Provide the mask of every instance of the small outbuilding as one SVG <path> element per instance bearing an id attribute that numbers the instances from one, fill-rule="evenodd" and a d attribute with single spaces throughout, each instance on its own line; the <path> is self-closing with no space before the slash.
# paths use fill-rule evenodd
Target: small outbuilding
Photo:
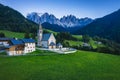
<path id="1" fill-rule="evenodd" d="M 64 46 L 60 43 L 58 43 L 57 46 L 57 48 L 62 49 L 63 47 Z"/>

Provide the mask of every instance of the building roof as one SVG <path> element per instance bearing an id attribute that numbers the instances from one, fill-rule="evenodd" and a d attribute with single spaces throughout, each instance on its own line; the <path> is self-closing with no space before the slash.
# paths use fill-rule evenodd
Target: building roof
<path id="1" fill-rule="evenodd" d="M 91 45 L 87 43 L 83 43 L 82 46 L 86 46 L 86 47 Z"/>
<path id="2" fill-rule="evenodd" d="M 13 45 L 19 45 L 24 43 L 20 40 L 12 39 L 10 40 Z"/>
<path id="3" fill-rule="evenodd" d="M 51 42 L 49 46 L 54 46 L 57 45 L 53 42 Z"/>
<path id="4" fill-rule="evenodd" d="M 5 48 L 10 48 L 12 46 L 5 46 Z"/>
<path id="5" fill-rule="evenodd" d="M 35 40 L 33 39 L 20 39 L 25 43 L 35 43 Z"/>
<path id="6" fill-rule="evenodd" d="M 60 43 L 58 43 L 57 46 L 62 46 L 62 44 Z"/>
<path id="7" fill-rule="evenodd" d="M 4 41 L 13 39 L 11 38 L 0 38 L 1 42 L 3 40 Z"/>
<path id="8" fill-rule="evenodd" d="M 49 34 L 43 34 L 42 41 L 48 41 L 49 37 L 50 39 L 51 33 L 47 33 Z"/>

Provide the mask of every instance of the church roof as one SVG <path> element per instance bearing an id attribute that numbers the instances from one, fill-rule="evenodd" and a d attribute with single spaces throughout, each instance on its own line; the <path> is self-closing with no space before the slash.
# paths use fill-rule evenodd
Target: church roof
<path id="1" fill-rule="evenodd" d="M 0 38 L 0 40 L 11 40 L 13 38 Z"/>
<path id="2" fill-rule="evenodd" d="M 56 45 L 54 42 L 51 42 L 49 46 L 53 46 Z"/>
<path id="3" fill-rule="evenodd" d="M 47 33 L 49 34 L 43 34 L 42 41 L 48 41 L 49 37 L 50 39 L 51 33 Z"/>

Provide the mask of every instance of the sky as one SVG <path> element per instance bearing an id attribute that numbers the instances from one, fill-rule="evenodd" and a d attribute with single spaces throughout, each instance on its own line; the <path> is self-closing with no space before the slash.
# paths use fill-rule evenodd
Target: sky
<path id="1" fill-rule="evenodd" d="M 119 9 L 120 9 L 120 0 L 0 0 L 0 3 L 4 5 L 8 6 L 20 12 L 21 13 L 25 16 L 29 13 L 34 12 L 42 13 L 49 12 L 47 13 L 53 14 L 58 18 L 60 18 L 64 16 L 71 15 L 71 14 L 77 16 L 75 17 L 82 18 L 87 17 L 95 19 L 95 18 L 99 18 L 111 13 Z"/>

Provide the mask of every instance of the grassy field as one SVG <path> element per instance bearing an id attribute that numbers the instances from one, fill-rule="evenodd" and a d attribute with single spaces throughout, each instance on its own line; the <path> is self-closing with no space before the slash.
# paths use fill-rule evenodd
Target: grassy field
<path id="1" fill-rule="evenodd" d="M 0 30 L 0 32 L 3 32 L 4 33 L 6 37 L 12 38 L 16 37 L 14 38 L 21 38 L 19 39 L 24 38 L 24 35 L 26 33 L 13 32 L 12 31 Z M 45 29 L 46 31 L 51 33 L 58 34 L 56 32 L 49 30 Z"/>
<path id="2" fill-rule="evenodd" d="M 14 38 L 14 37 L 17 38 L 21 38 L 19 39 L 24 38 L 24 33 L 12 32 L 10 31 L 0 30 L 0 32 L 2 32 L 7 36 L 5 37 Z M 70 46 L 74 46 L 81 45 L 83 44 L 82 39 L 82 35 L 74 35 L 72 36 L 80 40 L 76 41 L 68 40 L 65 40 L 70 43 Z M 89 43 L 93 48 L 97 48 L 99 46 L 105 46 L 103 45 L 98 45 L 94 43 L 96 42 L 91 39 Z M 56 35 L 58 33 L 50 30 L 44 29 L 48 32 L 53 33 Z"/>
<path id="3" fill-rule="evenodd" d="M 0 32 L 3 32 L 4 33 L 6 37 L 12 38 L 16 37 L 17 38 L 24 38 L 24 33 L 13 32 L 4 30 L 0 30 Z"/>
<path id="4" fill-rule="evenodd" d="M 70 46 L 76 46 L 81 45 L 85 42 L 82 41 L 82 35 L 74 35 L 72 36 L 78 39 L 78 41 L 66 40 L 65 41 L 69 42 Z M 106 45 L 102 44 L 96 44 L 94 40 L 93 41 L 92 37 L 88 43 L 95 49 L 98 47 L 102 47 Z"/>
<path id="5" fill-rule="evenodd" d="M 106 54 L 91 52 L 83 51 L 79 51 L 74 54 L 62 55 L 55 54 L 53 55 L 35 56 L 16 56 L 10 57 L 0 56 L 0 80 L 119 80 L 120 78 L 120 56 Z M 37 53 L 39 53 L 44 54 L 42 53 L 46 53 L 48 54 L 50 52 L 43 52 L 41 51 Z"/>

